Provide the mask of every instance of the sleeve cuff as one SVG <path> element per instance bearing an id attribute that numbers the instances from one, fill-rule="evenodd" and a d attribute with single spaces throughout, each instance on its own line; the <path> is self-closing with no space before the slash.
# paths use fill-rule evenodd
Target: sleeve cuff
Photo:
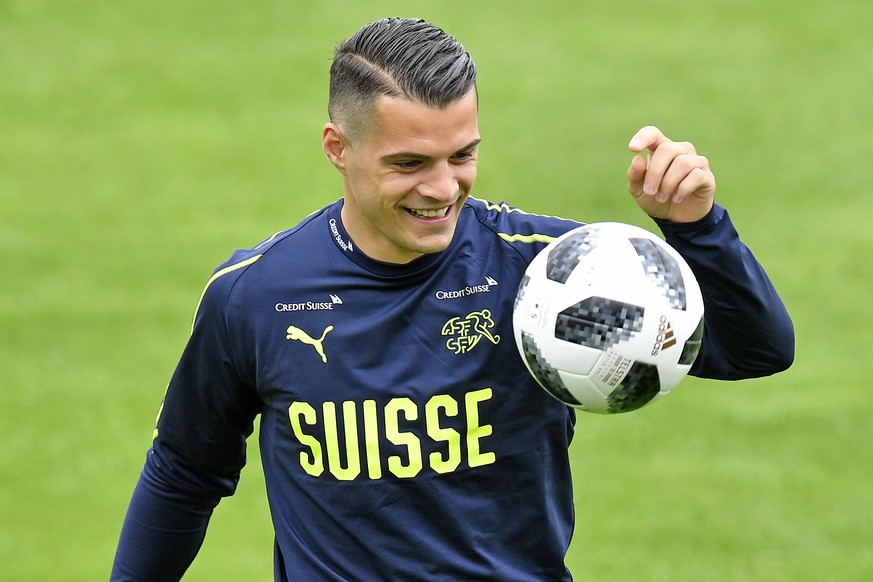
<path id="1" fill-rule="evenodd" d="M 725 208 L 717 204 L 713 204 L 713 206 L 707 214 L 699 220 L 685 223 L 681 222 L 676 222 L 652 217 L 652 219 L 666 236 L 672 235 L 682 238 L 691 238 L 697 235 L 710 232 L 727 216 L 727 212 Z"/>

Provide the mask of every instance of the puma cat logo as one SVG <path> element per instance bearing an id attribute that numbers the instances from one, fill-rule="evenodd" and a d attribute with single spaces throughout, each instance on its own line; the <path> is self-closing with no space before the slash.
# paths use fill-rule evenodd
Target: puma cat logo
<path id="1" fill-rule="evenodd" d="M 286 339 L 290 340 L 299 341 L 304 344 L 313 346 L 313 347 L 321 358 L 323 363 L 327 363 L 327 357 L 324 351 L 323 342 L 327 334 L 335 328 L 331 324 L 324 329 L 324 330 L 319 339 L 314 339 L 305 331 L 295 326 L 289 326 L 286 331 Z"/>

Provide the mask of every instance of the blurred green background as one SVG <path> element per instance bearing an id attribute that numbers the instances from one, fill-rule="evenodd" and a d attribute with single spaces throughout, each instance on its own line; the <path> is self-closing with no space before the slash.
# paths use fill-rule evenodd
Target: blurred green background
<path id="1" fill-rule="evenodd" d="M 873 4 L 866 0 L 594 2 L 558 1 L 308 2 L 0 0 L 0 424 L 0 579 L 12 581 L 106 580 L 126 505 L 144 459 L 164 387 L 185 342 L 197 297 L 213 268 L 238 247 L 250 246 L 341 196 L 339 177 L 320 152 L 320 130 L 326 118 L 327 73 L 333 46 L 364 23 L 386 15 L 425 17 L 459 38 L 476 58 L 480 71 L 482 145 L 476 196 L 588 221 L 618 220 L 654 228 L 624 192 L 628 140 L 641 125 L 656 124 L 673 138 L 693 141 L 710 160 L 719 182 L 718 196 L 778 287 L 797 325 L 797 360 L 790 372 L 742 384 L 687 380 L 669 399 L 641 412 L 616 417 L 580 416 L 572 451 L 577 491 L 577 531 L 567 559 L 577 579 L 621 581 L 857 581 L 873 579 L 873 462 L 871 458 L 871 296 L 873 236 L 870 158 L 873 153 Z M 271 580 L 272 536 L 255 445 L 237 495 L 219 506 L 189 580 Z"/>

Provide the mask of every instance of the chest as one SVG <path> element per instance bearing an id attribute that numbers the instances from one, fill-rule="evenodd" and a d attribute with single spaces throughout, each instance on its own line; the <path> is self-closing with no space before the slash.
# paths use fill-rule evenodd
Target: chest
<path id="1" fill-rule="evenodd" d="M 250 319 L 246 333 L 249 367 L 254 384 L 265 402 L 282 408 L 294 400 L 312 402 L 358 400 L 364 394 L 379 401 L 401 396 L 424 402 L 437 393 L 460 397 L 469 390 L 506 383 L 523 372 L 512 335 L 511 314 L 522 266 L 504 257 L 487 258 L 469 257 L 436 269 L 426 276 L 397 281 L 338 271 L 297 277 L 262 291 L 255 302 L 264 315 Z"/>
<path id="2" fill-rule="evenodd" d="M 262 446 L 269 459 L 291 459 L 311 476 L 330 475 L 341 481 L 363 478 L 414 477 L 423 473 L 450 473 L 462 468 L 482 467 L 536 445 L 530 434 L 553 434 L 564 443 L 566 412 L 531 379 L 518 353 L 512 331 L 512 308 L 525 264 L 519 257 L 486 251 L 462 254 L 418 276 L 395 280 L 370 276 L 337 264 L 315 269 L 261 288 L 246 299 L 248 310 L 260 306 L 266 313 L 246 320 L 239 344 L 245 349 L 245 369 L 265 405 L 262 423 Z"/>

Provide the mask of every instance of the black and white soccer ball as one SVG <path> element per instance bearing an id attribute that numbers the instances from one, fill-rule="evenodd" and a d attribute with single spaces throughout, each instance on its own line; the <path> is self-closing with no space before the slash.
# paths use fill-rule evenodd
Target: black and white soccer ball
<path id="1" fill-rule="evenodd" d="M 519 286 L 514 306 L 513 323 L 517 347 L 529 371 L 544 389 L 561 402 L 584 411 L 609 414 L 636 410 L 667 395 L 687 374 L 698 353 L 703 333 L 703 298 L 696 278 L 683 258 L 662 239 L 643 229 L 625 223 L 593 223 L 570 231 L 549 244 L 531 261 Z"/>

